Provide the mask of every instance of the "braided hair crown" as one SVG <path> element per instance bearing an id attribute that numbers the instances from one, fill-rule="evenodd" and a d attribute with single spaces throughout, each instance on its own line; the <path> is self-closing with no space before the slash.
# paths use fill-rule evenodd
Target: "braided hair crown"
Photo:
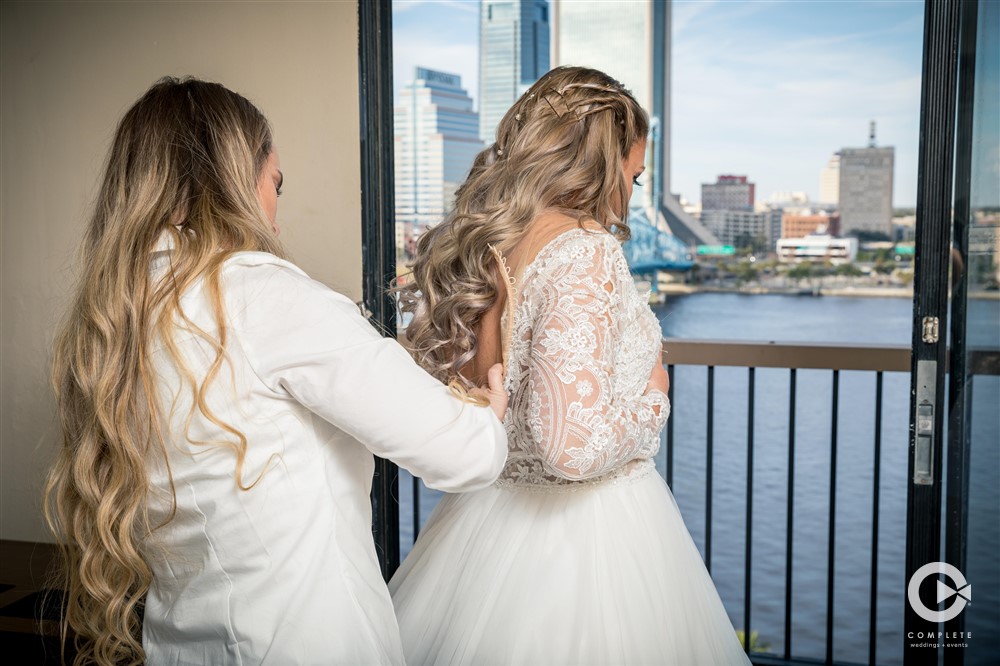
<path id="1" fill-rule="evenodd" d="M 606 113 L 611 114 L 615 124 L 621 128 L 619 139 L 622 155 L 626 154 L 633 144 L 648 133 L 648 118 L 628 89 L 616 79 L 598 70 L 583 67 L 563 66 L 549 71 L 525 92 L 504 116 L 497 128 L 497 138 L 492 151 L 497 159 L 508 157 L 517 150 L 518 140 L 530 125 L 545 124 L 555 128 L 576 124 L 582 132 L 593 118 Z"/>

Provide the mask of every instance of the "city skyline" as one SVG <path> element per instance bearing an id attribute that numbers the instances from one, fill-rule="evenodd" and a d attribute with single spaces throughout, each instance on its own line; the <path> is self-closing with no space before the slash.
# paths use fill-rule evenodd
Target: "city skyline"
<path id="1" fill-rule="evenodd" d="M 700 199 L 700 185 L 726 173 L 744 173 L 756 182 L 762 199 L 777 191 L 805 191 L 815 201 L 820 199 L 820 174 L 832 154 L 842 149 L 866 146 L 868 123 L 874 119 L 879 125 L 879 146 L 895 146 L 894 207 L 912 207 L 915 201 L 923 11 L 923 2 L 689 2 L 673 0 L 671 191 L 693 202 Z M 396 94 L 416 65 L 441 68 L 460 75 L 470 92 L 478 91 L 478 1 L 450 0 L 434 2 L 394 0 L 394 69 Z"/>

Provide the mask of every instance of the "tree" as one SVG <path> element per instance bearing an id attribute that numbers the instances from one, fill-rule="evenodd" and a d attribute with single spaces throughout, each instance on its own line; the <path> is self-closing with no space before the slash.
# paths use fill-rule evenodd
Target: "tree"
<path id="1" fill-rule="evenodd" d="M 875 262 L 873 268 L 876 272 L 882 275 L 887 275 L 892 273 L 896 267 L 894 262 L 883 257 L 878 257 Z"/>
<path id="2" fill-rule="evenodd" d="M 803 279 L 811 280 L 814 273 L 811 264 L 808 262 L 801 262 L 792 267 L 787 273 L 786 275 L 797 283 Z"/>
<path id="3" fill-rule="evenodd" d="M 884 242 L 893 240 L 889 235 L 883 232 L 858 229 L 853 229 L 846 234 L 849 236 L 857 237 L 859 244 L 870 242 Z"/>
<path id="4" fill-rule="evenodd" d="M 837 265 L 834 271 L 835 275 L 846 277 L 858 277 L 864 275 L 863 271 L 852 262 Z"/>
<path id="5" fill-rule="evenodd" d="M 701 264 L 694 262 L 692 266 L 688 277 L 688 281 L 697 284 L 701 284 L 703 280 L 703 273 Z"/>
<path id="6" fill-rule="evenodd" d="M 758 277 L 758 270 L 754 262 L 747 261 L 742 261 L 736 268 L 735 272 L 737 281 L 741 285 L 745 283 L 757 281 Z"/>
<path id="7" fill-rule="evenodd" d="M 759 263 L 759 270 L 766 274 L 773 274 L 777 272 L 779 264 L 779 260 L 773 258 Z"/>
<path id="8" fill-rule="evenodd" d="M 736 236 L 733 241 L 733 244 L 739 256 L 747 256 L 753 253 L 754 249 L 754 239 L 749 233 L 743 232 Z"/>
<path id="9" fill-rule="evenodd" d="M 750 632 L 750 651 L 757 652 L 770 652 L 770 643 L 764 642 L 760 640 L 758 631 L 754 630 Z M 746 648 L 745 632 L 742 630 L 736 630 L 737 636 L 741 644 Z"/>
<path id="10" fill-rule="evenodd" d="M 754 254 L 761 256 L 768 254 L 768 252 L 774 249 L 773 247 L 769 247 L 768 239 L 762 235 L 758 235 L 754 237 L 753 244 Z"/>

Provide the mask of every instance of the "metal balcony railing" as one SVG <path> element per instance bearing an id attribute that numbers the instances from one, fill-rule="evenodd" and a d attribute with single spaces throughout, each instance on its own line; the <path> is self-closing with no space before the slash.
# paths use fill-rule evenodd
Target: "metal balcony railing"
<path id="1" fill-rule="evenodd" d="M 676 365 L 704 366 L 707 373 L 705 515 L 705 564 L 711 572 L 712 541 L 713 459 L 716 366 L 746 367 L 748 378 L 746 444 L 747 471 L 746 492 L 743 625 L 745 630 L 744 648 L 756 664 L 833 663 L 834 554 L 835 550 L 838 424 L 841 370 L 876 372 L 873 456 L 873 483 L 869 642 L 869 664 L 876 664 L 876 639 L 880 469 L 881 465 L 883 378 L 885 372 L 910 372 L 910 349 L 902 346 L 741 343 L 666 339 L 663 360 L 671 380 L 669 397 L 674 400 Z M 830 464 L 826 599 L 825 655 L 823 661 L 796 659 L 791 657 L 793 569 L 793 531 L 795 467 L 797 372 L 801 369 L 830 370 L 832 390 L 830 430 Z M 752 600 L 753 484 L 755 374 L 758 368 L 787 369 L 789 374 L 788 447 L 785 546 L 784 644 L 782 657 L 751 653 L 750 633 Z M 674 419 L 669 419 L 666 428 L 666 481 L 673 488 L 674 446 Z"/>
<path id="2" fill-rule="evenodd" d="M 819 664 L 853 666 L 859 662 L 834 661 L 834 581 L 837 520 L 838 424 L 843 422 L 840 414 L 841 372 L 874 373 L 872 446 L 871 451 L 871 542 L 867 664 L 877 664 L 877 642 L 880 490 L 882 483 L 884 373 L 896 373 L 895 379 L 904 383 L 911 369 L 911 351 L 905 346 L 837 344 L 729 342 L 702 340 L 664 339 L 663 362 L 669 372 L 671 402 L 676 406 L 675 393 L 705 389 L 704 561 L 711 572 L 713 540 L 714 449 L 717 432 L 716 368 L 741 368 L 746 370 L 746 402 L 745 451 L 746 463 L 744 571 L 742 621 L 745 648 L 755 664 L 762 666 Z M 788 414 L 784 546 L 783 646 L 779 653 L 753 651 L 751 642 L 754 505 L 755 403 L 757 396 L 757 370 L 787 370 Z M 793 572 L 795 498 L 797 401 L 801 412 L 804 402 L 816 403 L 816 394 L 804 395 L 803 390 L 814 392 L 814 382 L 799 386 L 799 371 L 810 371 L 809 380 L 816 379 L 814 370 L 829 372 L 830 399 L 829 442 L 829 488 L 807 492 L 826 492 L 827 528 L 824 647 L 822 658 L 797 656 L 792 654 Z M 1000 375 L 1000 354 L 995 350 L 969 350 L 969 375 Z M 670 416 L 662 436 L 665 452 L 665 479 L 674 490 L 675 452 L 675 416 Z M 412 534 L 415 541 L 422 523 L 421 493 L 429 494 L 417 478 L 412 480 Z M 682 366 L 705 368 L 706 385 L 680 385 L 675 370 Z M 901 628 L 903 608 L 899 606 Z"/>

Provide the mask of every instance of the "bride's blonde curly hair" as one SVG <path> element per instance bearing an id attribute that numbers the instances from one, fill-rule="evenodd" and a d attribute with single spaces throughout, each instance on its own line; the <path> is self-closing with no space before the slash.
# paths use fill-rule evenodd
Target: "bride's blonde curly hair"
<path id="1" fill-rule="evenodd" d="M 607 74 L 593 69 L 566 66 L 551 70 L 530 87 L 500 120 L 495 143 L 478 154 L 467 179 L 457 191 L 454 209 L 443 222 L 424 232 L 418 243 L 417 255 L 407 282 L 398 287 L 401 311 L 414 315 L 406 330 L 407 344 L 418 363 L 439 379 L 461 391 L 473 385 L 458 372 L 477 352 L 476 325 L 503 290 L 490 246 L 505 254 L 515 247 L 531 221 L 545 210 L 558 210 L 579 220 L 593 219 L 622 240 L 629 238 L 627 222 L 627 180 L 621 166 L 629 151 L 648 134 L 648 116 L 625 87 Z"/>
<path id="2" fill-rule="evenodd" d="M 147 466 L 159 459 L 169 467 L 151 355 L 154 340 L 161 340 L 186 381 L 194 408 L 229 433 L 234 454 L 234 483 L 246 489 L 241 473 L 247 446 L 246 436 L 211 411 L 204 390 L 223 369 L 227 340 L 221 288 L 221 264 L 236 251 L 253 250 L 285 256 L 257 197 L 258 182 L 273 145 L 269 122 L 250 101 L 218 84 L 192 79 L 164 78 L 151 87 L 126 113 L 117 127 L 91 220 L 81 248 L 81 271 L 71 306 L 57 336 L 51 368 L 63 441 L 47 480 L 45 507 L 47 522 L 62 546 L 65 605 L 62 627 L 64 645 L 71 629 L 77 649 L 76 663 L 137 664 L 145 661 L 141 640 L 141 606 L 153 577 L 143 553 L 145 540 L 159 525 L 153 523 L 148 509 L 149 485 Z M 182 321 L 212 349 L 214 360 L 206 376 L 194 377 L 182 359 L 172 333 Z M 180 296 L 198 280 L 204 280 L 217 331 L 203 331 L 185 318 Z M 171 236 L 175 246 L 165 278 L 153 280 L 150 273 L 151 254 L 164 233 Z"/>

